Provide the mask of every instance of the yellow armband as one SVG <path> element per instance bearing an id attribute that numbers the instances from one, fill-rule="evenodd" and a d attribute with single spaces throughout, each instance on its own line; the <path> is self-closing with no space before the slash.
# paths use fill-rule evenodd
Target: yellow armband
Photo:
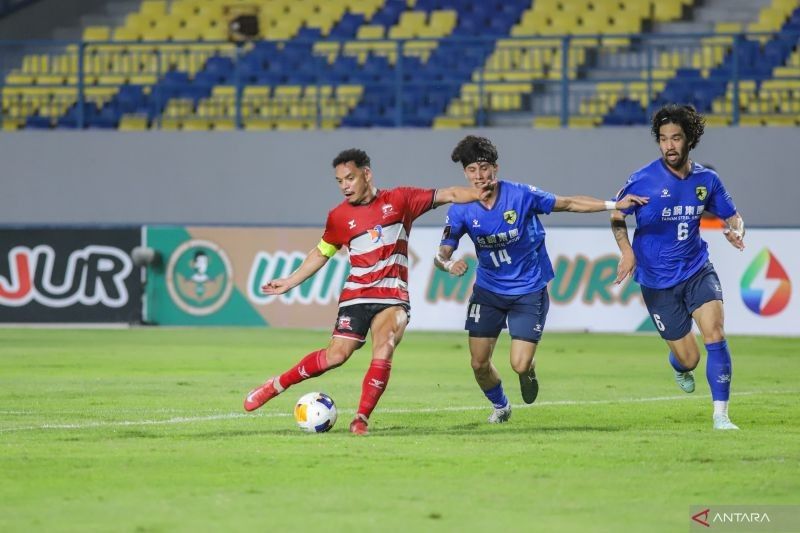
<path id="1" fill-rule="evenodd" d="M 328 243 L 321 239 L 316 248 L 325 256 L 329 258 L 334 256 L 338 252 L 338 248 Z"/>

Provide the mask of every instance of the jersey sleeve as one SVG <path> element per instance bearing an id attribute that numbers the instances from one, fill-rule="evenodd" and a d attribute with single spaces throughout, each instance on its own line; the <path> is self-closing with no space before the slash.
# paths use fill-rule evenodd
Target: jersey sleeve
<path id="1" fill-rule="evenodd" d="M 615 197 L 613 199 L 614 201 L 618 201 L 623 198 L 628 194 L 638 194 L 636 191 L 639 185 L 639 181 L 636 174 L 632 174 L 629 178 L 623 188 L 619 190 Z M 640 206 L 633 205 L 627 209 L 619 210 L 626 215 L 630 215 Z"/>
<path id="2" fill-rule="evenodd" d="M 394 190 L 396 193 L 402 195 L 406 208 L 406 213 L 412 221 L 426 212 L 433 209 L 436 189 L 429 189 L 409 187 L 401 187 Z"/>
<path id="3" fill-rule="evenodd" d="M 326 222 L 326 226 L 320 242 L 317 246 L 323 254 L 330 253 L 332 247 L 336 250 L 340 249 L 345 243 L 343 240 L 341 233 L 337 228 L 342 226 L 336 223 L 337 218 L 336 214 L 336 210 L 332 210 L 328 214 Z"/>
<path id="4" fill-rule="evenodd" d="M 720 218 L 724 220 L 736 214 L 737 210 L 732 198 L 727 191 L 719 177 L 715 175 L 712 184 L 712 189 L 709 195 L 709 199 L 706 206 L 706 210 L 716 215 Z"/>
<path id="5" fill-rule="evenodd" d="M 556 200 L 556 196 L 552 193 L 540 189 L 531 185 L 523 185 L 527 190 L 527 195 L 531 203 L 533 208 L 537 213 L 546 214 L 550 214 L 554 207 Z"/>
<path id="6" fill-rule="evenodd" d="M 450 206 L 445 222 L 445 225 L 440 245 L 450 246 L 457 250 L 459 241 L 465 232 L 465 226 L 463 222 L 463 216 L 461 216 L 461 210 L 454 204 Z"/>

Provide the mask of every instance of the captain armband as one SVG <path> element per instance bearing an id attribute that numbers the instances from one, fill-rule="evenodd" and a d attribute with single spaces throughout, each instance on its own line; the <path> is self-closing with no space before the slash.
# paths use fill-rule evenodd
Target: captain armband
<path id="1" fill-rule="evenodd" d="M 337 252 L 338 248 L 321 239 L 317 246 L 317 248 L 323 256 L 330 258 L 334 256 Z"/>

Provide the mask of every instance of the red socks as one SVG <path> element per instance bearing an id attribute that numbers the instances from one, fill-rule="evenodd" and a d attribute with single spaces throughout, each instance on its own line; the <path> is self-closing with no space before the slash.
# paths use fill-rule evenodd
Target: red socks
<path id="1" fill-rule="evenodd" d="M 384 391 L 388 382 L 391 370 L 391 361 L 387 360 L 373 359 L 362 383 L 362 393 L 357 413 L 367 418 L 370 416 Z M 281 388 L 285 389 L 306 379 L 320 375 L 329 369 L 326 357 L 326 349 L 321 349 L 307 355 L 293 367 L 281 375 L 278 379 L 278 383 Z"/>
<path id="2" fill-rule="evenodd" d="M 281 375 L 278 380 L 280 387 L 287 388 L 309 378 L 317 376 L 329 369 L 326 357 L 326 349 L 321 349 L 307 355 L 293 367 Z"/>
<path id="3" fill-rule="evenodd" d="M 391 361 L 387 360 L 373 359 L 362 383 L 362 393 L 357 413 L 368 418 L 378 402 L 387 385 L 391 370 Z"/>

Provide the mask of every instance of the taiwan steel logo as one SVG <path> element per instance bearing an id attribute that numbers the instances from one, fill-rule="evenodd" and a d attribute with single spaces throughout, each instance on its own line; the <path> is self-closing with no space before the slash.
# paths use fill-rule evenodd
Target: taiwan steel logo
<path id="1" fill-rule="evenodd" d="M 202 240 L 191 240 L 182 244 L 171 254 L 167 267 L 166 279 L 168 291 L 174 303 L 182 310 L 194 316 L 205 316 L 216 312 L 229 300 L 233 287 L 233 274 L 231 264 L 225 252 L 213 242 Z"/>
<path id="2" fill-rule="evenodd" d="M 789 302 L 791 294 L 791 282 L 784 267 L 768 249 L 764 248 L 755 258 L 747 268 L 741 279 L 740 286 L 742 299 L 747 308 L 756 314 L 762 316 L 770 316 L 778 314 L 786 308 Z"/>

